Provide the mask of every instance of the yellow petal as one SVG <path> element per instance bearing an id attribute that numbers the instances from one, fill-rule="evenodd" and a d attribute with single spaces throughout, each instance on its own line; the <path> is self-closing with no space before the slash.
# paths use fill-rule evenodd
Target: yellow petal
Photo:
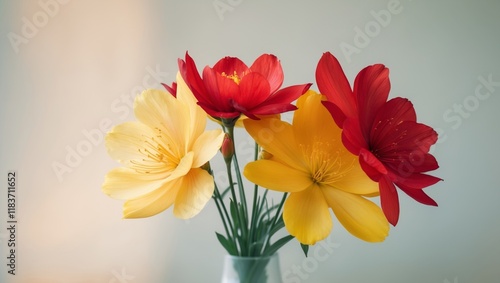
<path id="1" fill-rule="evenodd" d="M 238 119 L 235 124 L 235 127 L 239 127 L 243 128 L 244 126 L 243 122 L 245 119 L 249 119 L 248 118 L 247 116 L 242 114 Z"/>
<path id="2" fill-rule="evenodd" d="M 170 174 L 165 180 L 167 182 L 178 178 L 184 176 L 191 170 L 194 158 L 194 153 L 192 152 L 188 152 L 181 160 L 179 164 L 177 166 Z"/>
<path id="3" fill-rule="evenodd" d="M 182 178 L 182 183 L 174 203 L 174 215 L 179 218 L 184 219 L 190 218 L 198 214 L 205 206 L 212 196 L 214 189 L 214 181 L 212 176 L 207 171 L 197 168 L 193 168 L 187 175 Z"/>
<path id="4" fill-rule="evenodd" d="M 305 189 L 312 185 L 312 181 L 310 177 L 306 172 L 300 171 L 278 162 L 270 160 L 256 160 L 258 161 L 251 162 L 246 165 L 243 172 L 244 176 L 250 181 L 260 186 L 273 190 L 284 192 L 297 192 Z"/>
<path id="5" fill-rule="evenodd" d="M 165 210 L 171 206 L 174 202 L 180 188 L 179 183 L 180 185 L 182 179 L 177 179 L 170 182 L 165 183 L 162 187 L 147 194 L 138 198 L 133 199 L 125 202 L 123 208 L 123 212 L 124 218 L 141 218 L 153 216 Z"/>
<path id="6" fill-rule="evenodd" d="M 336 124 L 327 109 L 322 105 L 323 95 L 317 93 L 310 90 L 300 97 L 297 103 L 298 110 L 295 111 L 293 121 L 293 127 L 296 134 L 296 139 L 298 143 L 312 147 L 320 145 L 321 151 L 325 152 L 330 158 L 329 162 L 336 163 L 331 170 L 334 174 L 330 174 L 322 182 L 339 189 L 352 193 L 372 196 L 378 194 L 378 185 L 369 178 L 360 167 L 358 158 L 346 149 L 341 140 L 341 130 Z M 304 154 L 310 154 L 307 150 Z"/>
<path id="7" fill-rule="evenodd" d="M 153 129 L 160 129 L 163 133 L 163 138 L 167 139 L 167 143 L 176 147 L 174 150 L 178 155 L 182 155 L 186 150 L 186 146 L 189 142 L 185 137 L 189 137 L 190 125 L 191 124 L 189 108 L 185 103 L 178 100 L 166 91 L 150 89 L 147 89 L 140 95 L 136 97 L 134 105 L 134 112 L 137 119 Z"/>
<path id="8" fill-rule="evenodd" d="M 296 142 L 293 129 L 291 125 L 276 118 L 267 118 L 265 119 L 257 120 L 245 119 L 244 122 L 245 128 L 255 141 L 278 160 L 298 170 L 304 170 L 305 163 L 300 152 Z"/>
<path id="9" fill-rule="evenodd" d="M 356 156 L 352 162 L 351 169 L 340 178 L 331 185 L 336 188 L 344 191 L 350 193 L 368 196 L 375 196 L 379 194 L 378 183 L 372 181 L 362 169 Z M 343 161 L 347 159 L 347 156 Z M 349 152 L 348 154 L 352 156 Z"/>
<path id="10" fill-rule="evenodd" d="M 305 190 L 299 192 L 291 193 L 284 205 L 283 217 L 286 228 L 291 235 L 295 236 L 301 244 L 312 245 L 321 240 L 325 239 L 329 234 L 333 226 L 332 220 L 328 206 L 321 191 L 317 185 L 313 185 Z"/>
<path id="11" fill-rule="evenodd" d="M 328 187 L 321 187 L 322 190 L 328 204 L 332 209 L 340 222 L 351 234 L 363 240 L 370 242 L 381 242 L 386 238 L 389 232 L 389 224 L 381 209 L 377 205 L 361 196 L 348 193 L 343 191 Z"/>
<path id="12" fill-rule="evenodd" d="M 162 186 L 165 180 L 161 175 L 137 173 L 135 170 L 127 168 L 114 168 L 106 175 L 104 183 L 102 187 L 103 192 L 113 198 L 120 199 L 132 199 L 149 193 L 152 191 L 157 189 Z"/>
<path id="13" fill-rule="evenodd" d="M 127 166 L 134 165 L 129 161 L 134 160 L 141 161 L 144 159 L 151 161 L 147 154 L 140 151 L 140 149 L 144 149 L 146 141 L 157 135 L 150 127 L 138 122 L 126 122 L 113 127 L 112 130 L 105 136 L 105 142 L 108 153 L 113 159 Z"/>
<path id="14" fill-rule="evenodd" d="M 198 137 L 193 145 L 194 159 L 193 164 L 193 168 L 200 167 L 213 158 L 217 153 L 221 146 L 224 137 L 224 133 L 219 129 L 216 130 L 206 131 Z"/>
<path id="15" fill-rule="evenodd" d="M 293 121 L 294 132 L 298 143 L 307 145 L 313 142 L 319 142 L 328 143 L 331 148 L 335 149 L 344 147 L 341 141 L 341 130 L 335 123 L 329 112 L 321 103 L 323 96 L 311 90 L 309 90 L 297 100 L 297 105 L 298 109 L 294 112 Z"/>

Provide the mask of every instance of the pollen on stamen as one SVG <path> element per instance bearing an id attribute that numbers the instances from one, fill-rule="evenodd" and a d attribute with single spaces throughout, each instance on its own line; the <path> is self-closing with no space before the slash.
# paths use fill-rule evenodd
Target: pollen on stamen
<path id="1" fill-rule="evenodd" d="M 333 152 L 329 142 L 316 141 L 311 145 L 306 146 L 301 144 L 299 146 L 311 172 L 311 178 L 314 183 L 331 183 L 343 177 L 353 168 L 355 159 L 354 157 L 350 162 L 346 163 L 341 157 L 341 153 L 338 149 Z"/>
<path id="2" fill-rule="evenodd" d="M 143 140 L 142 147 L 137 149 L 140 154 L 145 157 L 140 160 L 131 160 L 133 167 L 138 173 L 144 173 L 146 174 L 163 172 L 176 165 L 173 165 L 175 158 L 167 144 L 168 149 L 160 142 L 162 139 L 161 135 L 161 131 L 157 128 L 159 136 L 150 137 L 143 134 Z"/>
<path id="3" fill-rule="evenodd" d="M 231 79 L 237 84 L 239 85 L 239 84 L 241 80 L 241 79 L 238 75 L 236 71 L 235 72 L 234 70 L 232 75 L 228 75 L 224 72 L 221 73 L 221 76 Z"/>

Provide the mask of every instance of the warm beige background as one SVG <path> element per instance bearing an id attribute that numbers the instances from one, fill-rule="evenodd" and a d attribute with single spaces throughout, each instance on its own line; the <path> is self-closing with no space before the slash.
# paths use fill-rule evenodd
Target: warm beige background
<path id="1" fill-rule="evenodd" d="M 224 253 L 212 232 L 222 229 L 213 202 L 197 217 L 189 221 L 175 220 L 170 210 L 147 220 L 121 220 L 121 202 L 106 197 L 99 191 L 104 175 L 117 164 L 106 155 L 101 135 L 110 125 L 133 119 L 129 103 L 138 92 L 147 87 L 160 87 L 159 82 L 171 82 L 175 77 L 178 59 L 188 50 L 201 67 L 228 55 L 237 56 L 250 64 L 261 53 L 274 53 L 281 59 L 285 72 L 285 85 L 314 82 L 314 69 L 323 51 L 330 51 L 337 55 L 351 81 L 359 70 L 367 65 L 382 62 L 391 69 L 392 96 L 409 97 L 415 105 L 420 120 L 439 129 L 442 138 L 433 150 L 441 165 L 437 173 L 446 180 L 427 190 L 440 206 L 436 208 L 421 206 L 403 195 L 400 223 L 383 244 L 368 244 L 355 239 L 338 224 L 327 242 L 312 249 L 312 257 L 305 261 L 295 243 L 281 250 L 281 265 L 287 282 L 375 282 L 386 283 L 497 282 L 499 275 L 500 248 L 497 240 L 500 236 L 498 175 L 500 151 L 496 148 L 500 137 L 497 125 L 500 89 L 499 21 L 500 1 L 415 1 L 407 0 L 347 1 L 224 0 L 168 1 L 94 1 L 72 0 L 8 1 L 0 0 L 0 86 L 1 176 L 11 169 L 18 172 L 17 276 L 7 275 L 6 188 L 4 179 L 0 200 L 1 240 L 0 282 L 45 283 L 117 282 L 168 283 L 218 282 Z M 250 140 L 241 134 L 243 159 L 248 158 Z M 341 50 L 348 45 L 358 50 L 349 56 Z M 65 165 L 68 171 L 56 173 L 53 164 Z M 25 37 L 22 43 L 12 43 L 13 34 Z M 73 157 L 72 150 L 78 150 L 85 156 Z M 293 275 L 294 266 L 301 268 L 302 273 Z M 372 34 L 363 40 L 360 32 Z M 495 82 L 484 86 L 483 79 Z"/>

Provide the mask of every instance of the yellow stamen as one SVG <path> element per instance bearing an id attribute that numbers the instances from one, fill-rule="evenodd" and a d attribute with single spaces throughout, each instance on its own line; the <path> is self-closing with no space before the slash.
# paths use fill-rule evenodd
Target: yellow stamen
<path id="1" fill-rule="evenodd" d="M 226 77 L 233 80 L 235 83 L 239 85 L 239 84 L 241 80 L 241 79 L 238 75 L 236 71 L 234 71 L 232 75 L 228 75 L 224 72 L 223 71 L 221 75 L 224 77 Z"/>
<path id="2" fill-rule="evenodd" d="M 299 145 L 308 167 L 309 167 L 312 180 L 316 183 L 333 183 L 342 178 L 353 168 L 355 159 L 347 160 L 343 160 L 339 150 L 332 150 L 332 147 L 330 143 L 317 140 L 310 145 L 305 145 L 301 144 Z"/>
<path id="3" fill-rule="evenodd" d="M 134 165 L 133 168 L 139 173 L 143 173 L 147 174 L 154 173 L 158 173 L 168 171 L 177 166 L 178 160 L 175 156 L 168 144 L 162 144 L 165 139 L 161 130 L 156 128 L 158 135 L 153 137 L 147 136 L 143 136 L 144 140 L 142 146 L 137 150 L 145 157 L 141 160 L 133 160 L 130 162 Z"/>

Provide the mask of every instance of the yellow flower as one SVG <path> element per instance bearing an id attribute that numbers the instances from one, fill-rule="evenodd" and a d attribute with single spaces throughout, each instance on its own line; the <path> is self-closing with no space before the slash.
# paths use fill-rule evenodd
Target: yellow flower
<path id="1" fill-rule="evenodd" d="M 323 97 L 313 91 L 309 91 L 297 101 L 298 110 L 295 111 L 292 125 L 274 118 L 257 121 L 248 119 L 244 121 L 245 128 L 256 141 L 268 154 L 269 158 L 249 163 L 244 170 L 244 174 L 250 181 L 268 189 L 290 193 L 284 204 L 283 219 L 288 232 L 304 244 L 311 245 L 327 237 L 333 226 L 329 209 L 330 207 L 342 225 L 353 235 L 366 241 L 373 242 L 383 241 L 388 234 L 389 225 L 381 209 L 364 197 L 377 195 L 378 187 L 362 170 L 357 160 L 343 145 L 341 139 L 341 131 L 321 102 Z"/>
<path id="2" fill-rule="evenodd" d="M 123 210 L 124 218 L 137 218 L 153 216 L 174 205 L 173 211 L 175 216 L 185 219 L 195 216 L 209 202 L 214 190 L 213 177 L 201 167 L 214 157 L 221 145 L 224 135 L 221 130 L 205 131 L 206 113 L 197 105 L 194 97 L 180 75 L 177 74 L 177 98 L 165 91 L 148 89 L 137 97 L 134 104 L 134 113 L 138 122 L 126 122 L 116 126 L 106 135 L 106 146 L 111 157 L 125 166 L 111 170 L 106 176 L 103 186 L 103 192 L 114 198 L 125 200 Z"/>

